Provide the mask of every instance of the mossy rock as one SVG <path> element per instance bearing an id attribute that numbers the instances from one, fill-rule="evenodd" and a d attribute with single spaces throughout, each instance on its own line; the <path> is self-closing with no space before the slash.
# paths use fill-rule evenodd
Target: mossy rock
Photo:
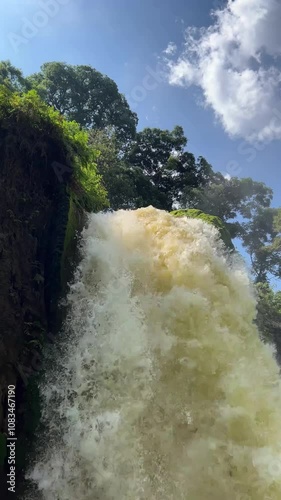
<path id="1" fill-rule="evenodd" d="M 30 160 L 33 168 L 40 168 L 43 173 L 45 165 L 57 179 L 59 183 L 67 185 L 77 198 L 81 207 L 88 211 L 100 211 L 109 206 L 107 195 L 100 176 L 97 171 L 97 165 L 98 153 L 89 144 L 88 132 L 74 121 L 69 121 L 62 117 L 61 113 L 46 104 L 34 90 L 21 94 L 11 91 L 4 85 L 0 85 L 0 135 L 1 141 L 5 146 L 5 155 L 12 155 L 20 150 L 20 155 L 25 157 L 27 165 Z M 27 192 L 24 197 L 29 197 Z M 11 219 L 14 213 L 10 213 Z"/>
<path id="2" fill-rule="evenodd" d="M 223 241 L 225 245 L 230 251 L 234 251 L 235 249 L 229 232 L 222 221 L 219 217 L 207 214 L 200 210 L 196 209 L 183 209 L 179 210 L 175 210 L 170 213 L 176 217 L 181 217 L 196 218 L 200 219 L 209 224 L 211 224 L 217 228 Z"/>
<path id="3" fill-rule="evenodd" d="M 7 387 L 7 380 L 11 380 L 10 369 L 17 388 L 17 469 L 23 471 L 28 461 L 28 454 L 32 452 L 33 439 L 40 422 L 41 405 L 39 388 L 42 351 L 47 340 L 58 333 L 66 310 L 57 305 L 65 295 L 78 252 L 76 233 L 82 229 L 84 222 L 84 210 L 99 211 L 108 206 L 107 196 L 96 167 L 98 154 L 88 143 L 88 133 L 76 123 L 67 121 L 56 111 L 43 102 L 34 91 L 24 94 L 12 93 L 0 84 L 0 135 L 1 211 L 4 215 L 3 233 L 0 239 L 0 252 L 6 257 L 1 264 L 1 291 L 4 281 L 2 304 L 5 315 L 3 327 L 12 334 L 5 335 L 3 353 L 8 352 L 8 358 L 1 359 L 9 369 L 3 368 L 3 386 Z M 7 452 L 5 435 L 0 433 L 0 480 Z M 5 427 L 5 396 L 0 407 L 1 429 Z M 24 305 L 20 306 L 18 289 L 24 292 Z M 21 250 L 10 252 L 11 245 Z M 15 287 L 11 286 L 11 275 L 16 283 Z M 5 271 L 10 268 L 13 274 Z"/>

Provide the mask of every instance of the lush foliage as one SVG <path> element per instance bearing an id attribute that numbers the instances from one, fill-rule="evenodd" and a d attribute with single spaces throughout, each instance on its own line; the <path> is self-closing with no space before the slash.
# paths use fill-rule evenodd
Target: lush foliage
<path id="1" fill-rule="evenodd" d="M 101 183 L 101 179 L 97 172 L 95 162 L 97 154 L 93 148 L 89 147 L 87 133 L 81 129 L 77 123 L 65 120 L 60 113 L 43 102 L 34 90 L 22 95 L 10 91 L 4 86 L 0 86 L 0 112 L 1 134 L 6 133 L 6 144 L 7 148 L 19 147 L 22 151 L 26 152 L 31 156 L 39 155 L 42 159 L 42 164 L 46 163 L 52 168 L 50 162 L 55 161 L 63 163 L 67 172 L 71 172 L 69 183 L 74 191 L 81 205 L 88 210 L 96 210 L 104 208 L 107 204 L 106 192 Z M 53 158 L 46 157 L 47 145 L 52 144 Z M 60 155 L 63 150 L 63 156 Z"/>
<path id="2" fill-rule="evenodd" d="M 205 178 L 205 182 L 197 189 L 184 188 L 184 203 L 190 205 L 195 208 L 199 208 L 213 215 L 219 216 L 224 222 L 228 222 L 229 229 L 233 237 L 239 236 L 243 237 L 244 232 L 247 226 L 237 222 L 237 216 L 246 220 L 252 219 L 258 213 L 261 208 L 269 208 L 272 198 L 272 190 L 260 182 L 253 181 L 251 178 L 240 179 L 235 177 L 229 178 L 225 178 L 221 173 L 210 170 Z"/>
<path id="3" fill-rule="evenodd" d="M 202 182 L 207 163 L 202 157 L 196 161 L 194 156 L 190 153 L 184 150 L 187 143 L 182 127 L 176 126 L 172 131 L 146 128 L 137 134 L 135 140 L 131 142 L 130 147 L 125 156 L 127 163 L 134 168 L 140 168 L 143 173 L 153 186 L 157 187 L 162 205 L 163 209 L 171 210 L 174 203 L 180 202 L 182 197 L 182 192 L 183 186 L 188 186 L 190 189 L 198 187 Z"/>
<path id="4" fill-rule="evenodd" d="M 125 155 L 120 153 L 115 134 L 110 134 L 106 131 L 95 130 L 90 132 L 90 143 L 94 149 L 99 151 L 97 162 L 98 171 L 102 176 L 104 184 L 107 190 L 111 208 L 115 210 L 120 209 L 132 209 L 152 205 L 158 208 L 162 208 L 166 207 L 166 199 L 164 193 L 162 193 L 157 185 L 153 184 L 148 176 L 143 172 L 142 168 L 135 165 L 133 166 L 129 163 Z"/>
<path id="5" fill-rule="evenodd" d="M 56 62 L 50 62 L 43 65 L 40 72 L 32 75 L 27 79 L 28 83 L 36 90 L 44 101 L 59 111 L 70 120 L 74 120 L 84 127 L 102 129 L 109 127 L 113 127 L 119 140 L 123 143 L 133 138 L 135 134 L 137 122 L 137 115 L 131 111 L 125 97 L 119 93 L 116 83 L 108 77 L 89 66 L 72 66 L 67 64 Z"/>
<path id="6" fill-rule="evenodd" d="M 0 85 L 4 85 L 8 89 L 13 91 L 24 92 L 30 90 L 31 86 L 25 78 L 20 70 L 12 65 L 9 61 L 0 61 Z"/>
<path id="7" fill-rule="evenodd" d="M 269 341 L 277 346 L 278 354 L 281 362 L 281 291 L 274 292 L 268 283 L 260 283 L 256 286 L 257 296 L 257 325 L 262 336 L 265 341 Z"/>

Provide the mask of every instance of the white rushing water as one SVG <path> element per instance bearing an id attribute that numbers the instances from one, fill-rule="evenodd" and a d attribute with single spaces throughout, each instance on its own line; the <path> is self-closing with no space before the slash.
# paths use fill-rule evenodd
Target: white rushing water
<path id="1" fill-rule="evenodd" d="M 63 340 L 42 387 L 46 432 L 43 437 L 43 446 L 28 474 L 44 500 L 281 500 L 281 393 L 278 367 L 273 356 L 273 349 L 261 343 L 253 323 L 255 306 L 246 271 L 225 256 L 215 228 L 198 220 L 173 217 L 167 213 L 150 207 L 134 211 L 121 211 L 111 214 L 92 214 L 83 235 L 82 258 L 68 297 L 69 313 Z M 27 498 L 37 500 L 39 493 L 30 493 Z"/>

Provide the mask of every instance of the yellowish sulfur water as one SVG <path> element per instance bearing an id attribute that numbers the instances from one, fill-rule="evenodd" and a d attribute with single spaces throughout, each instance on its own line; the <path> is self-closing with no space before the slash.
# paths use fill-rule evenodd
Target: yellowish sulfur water
<path id="1" fill-rule="evenodd" d="M 68 298 L 70 313 L 66 323 L 64 340 L 42 387 L 44 398 L 44 418 L 47 429 L 42 448 L 28 474 L 46 500 L 281 500 L 281 392 L 279 370 L 273 356 L 273 349 L 261 343 L 254 325 L 255 305 L 246 272 L 241 266 L 225 256 L 215 228 L 199 220 L 173 217 L 165 212 L 150 207 L 141 210 L 92 215 L 83 236 L 83 256 Z M 27 498 L 39 498 L 37 492 Z"/>

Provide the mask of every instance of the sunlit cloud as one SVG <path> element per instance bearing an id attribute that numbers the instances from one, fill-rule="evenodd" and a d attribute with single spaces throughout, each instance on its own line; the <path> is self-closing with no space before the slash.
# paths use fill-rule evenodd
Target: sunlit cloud
<path id="1" fill-rule="evenodd" d="M 281 76 L 281 32 L 280 28 L 281 10 L 281 0 L 228 0 L 227 5 L 213 12 L 213 24 L 207 28 L 186 28 L 183 48 L 179 56 L 175 57 L 173 51 L 164 51 L 169 84 L 187 87 L 194 85 L 201 89 L 204 104 L 212 109 L 227 133 L 233 137 L 242 137 L 250 141 L 269 141 L 281 138 L 281 116 L 278 112 L 280 104 Z"/>

